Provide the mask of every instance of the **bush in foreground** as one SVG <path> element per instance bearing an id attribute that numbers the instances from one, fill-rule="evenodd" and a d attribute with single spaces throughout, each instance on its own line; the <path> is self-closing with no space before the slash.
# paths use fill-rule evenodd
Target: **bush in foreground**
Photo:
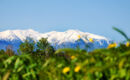
<path id="1" fill-rule="evenodd" d="M 39 56 L 36 57 L 38 58 L 34 58 L 35 56 L 31 54 L 26 54 L 10 56 L 10 57 L 4 54 L 0 54 L 0 79 L 7 80 L 71 80 L 69 79 L 74 80 L 108 80 L 129 80 L 130 78 L 130 46 L 127 46 L 123 44 L 121 44 L 121 46 L 116 48 L 104 49 L 100 49 L 87 53 L 86 51 L 78 49 L 77 50 L 71 49 L 60 49 L 55 52 L 54 55 L 47 58 L 42 58 Z"/>

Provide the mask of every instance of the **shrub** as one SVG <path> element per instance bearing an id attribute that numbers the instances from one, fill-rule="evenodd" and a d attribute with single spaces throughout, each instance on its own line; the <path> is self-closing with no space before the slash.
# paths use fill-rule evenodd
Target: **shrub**
<path id="1" fill-rule="evenodd" d="M 47 38 L 41 38 L 37 43 L 37 49 L 36 53 L 40 53 L 38 54 L 48 56 L 54 55 L 53 54 L 55 50 L 54 49 L 47 40 Z"/>
<path id="2" fill-rule="evenodd" d="M 0 54 L 4 54 L 5 52 L 2 48 L 0 51 Z"/>
<path id="3" fill-rule="evenodd" d="M 33 80 L 31 79 L 35 80 L 38 79 L 38 66 L 34 61 L 29 55 L 22 55 L 18 56 L 12 56 L 7 58 L 3 58 L 6 56 L 1 56 L 2 60 L 3 59 L 1 64 L 0 62 L 0 80 L 3 80 L 1 79 L 6 80 Z"/>
<path id="4" fill-rule="evenodd" d="M 35 48 L 35 43 L 33 39 L 28 37 L 23 43 L 21 43 L 19 50 L 21 55 L 21 53 L 24 54 L 24 53 L 29 54 L 27 53 L 32 54 L 34 52 Z"/>

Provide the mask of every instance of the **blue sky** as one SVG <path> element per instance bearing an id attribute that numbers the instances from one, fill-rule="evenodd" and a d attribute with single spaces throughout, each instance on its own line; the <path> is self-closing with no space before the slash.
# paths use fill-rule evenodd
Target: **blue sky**
<path id="1" fill-rule="evenodd" d="M 124 40 L 124 38 L 118 34 L 118 33 L 113 30 L 112 31 L 112 26 L 115 26 L 121 29 L 127 33 L 129 36 L 130 34 L 130 0 L 0 0 L 0 31 L 6 30 L 9 29 L 30 29 L 30 28 L 40 32 L 47 32 L 55 30 L 58 31 L 65 31 L 69 29 L 77 29 L 83 31 L 92 33 L 104 36 L 114 40 Z"/>

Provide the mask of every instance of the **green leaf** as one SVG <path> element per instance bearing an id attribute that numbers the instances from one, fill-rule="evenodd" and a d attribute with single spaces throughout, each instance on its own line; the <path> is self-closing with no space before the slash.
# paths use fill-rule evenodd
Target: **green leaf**
<path id="1" fill-rule="evenodd" d="M 126 69 L 122 69 L 119 71 L 120 75 L 121 78 L 125 77 L 126 73 Z"/>
<path id="2" fill-rule="evenodd" d="M 17 71 L 18 72 L 19 72 L 25 67 L 23 66 L 22 66 L 18 68 Z"/>
<path id="3" fill-rule="evenodd" d="M 121 30 L 115 27 L 113 27 L 114 30 L 118 32 L 123 36 L 124 36 L 127 41 L 129 41 L 129 39 L 127 35 Z"/>
<path id="4" fill-rule="evenodd" d="M 20 59 L 18 57 L 15 62 L 15 69 L 17 69 L 20 63 Z"/>

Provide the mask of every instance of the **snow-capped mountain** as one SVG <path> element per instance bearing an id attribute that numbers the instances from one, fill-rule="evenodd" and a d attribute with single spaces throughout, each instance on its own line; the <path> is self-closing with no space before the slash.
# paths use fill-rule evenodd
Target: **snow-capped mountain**
<path id="1" fill-rule="evenodd" d="M 31 37 L 32 38 L 36 41 L 37 41 L 43 37 L 48 39 L 49 43 L 51 43 L 51 44 L 55 49 L 64 48 L 77 48 L 77 46 L 83 49 L 88 49 L 86 50 L 90 51 L 94 49 L 101 48 L 106 48 L 110 42 L 107 38 L 97 35 L 86 32 L 82 32 L 78 30 L 68 30 L 64 32 L 58 32 L 54 31 L 46 33 L 40 33 L 31 29 L 27 29 L 29 30 L 8 30 L 1 32 L 0 33 L 0 49 L 6 49 L 4 48 L 8 45 L 12 45 L 15 51 L 19 48 L 19 46 L 27 37 Z M 89 40 L 90 38 L 94 40 L 94 42 L 90 42 Z M 86 48 L 86 45 L 90 46 L 88 47 L 90 48 Z M 80 37 L 80 38 L 78 37 L 79 35 Z"/>

